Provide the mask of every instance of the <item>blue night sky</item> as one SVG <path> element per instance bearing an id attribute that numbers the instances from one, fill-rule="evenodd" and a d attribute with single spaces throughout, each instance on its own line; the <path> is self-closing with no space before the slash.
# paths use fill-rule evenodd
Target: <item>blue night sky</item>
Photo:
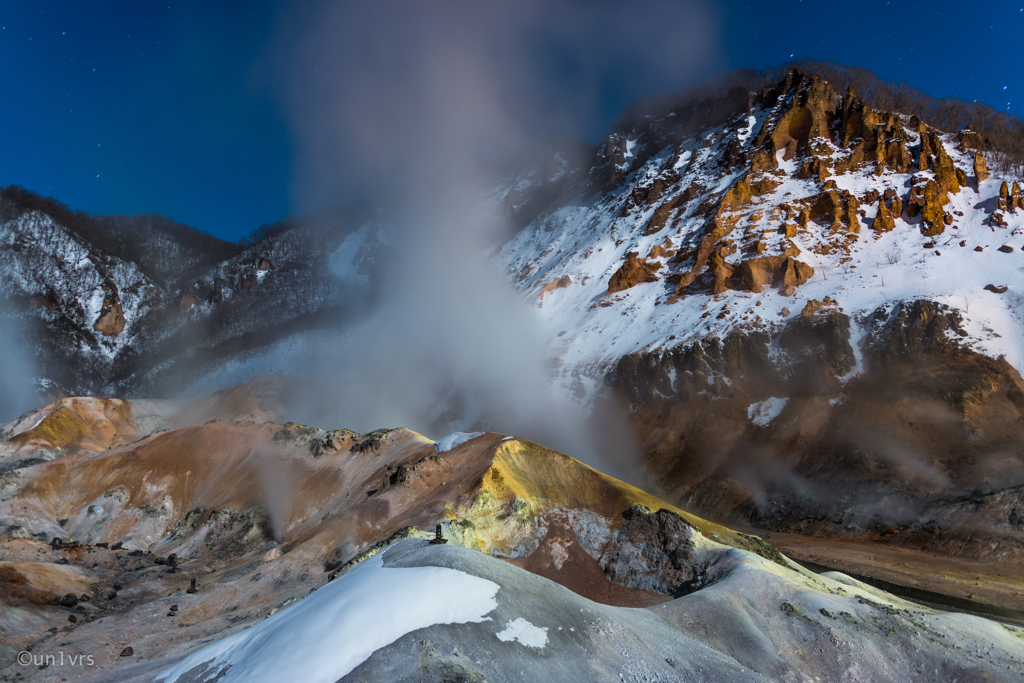
<path id="1" fill-rule="evenodd" d="M 73 208 L 100 213 L 156 212 L 233 241 L 263 224 L 282 219 L 293 207 L 292 174 L 296 144 L 278 97 L 282 70 L 276 67 L 278 27 L 300 4 L 253 0 L 239 2 L 0 1 L 0 185 L 15 184 L 61 200 Z M 777 2 L 703 2 L 712 18 L 708 53 L 689 72 L 694 80 L 739 67 L 762 68 L 806 56 L 872 69 L 885 79 L 903 80 L 938 97 L 951 96 L 981 101 L 1015 114 L 1024 111 L 1019 39 L 1024 33 L 1024 5 L 1005 2 L 832 2 L 785 0 Z M 600 67 L 600 105 L 578 115 L 570 133 L 594 142 L 629 102 L 639 96 L 674 90 L 687 83 L 665 81 L 664 72 L 643 68 L 644 60 L 625 51 L 621 60 Z M 571 79 L 571 71 L 552 67 L 551 72 Z M 682 13 L 662 21 L 686 21 Z"/>

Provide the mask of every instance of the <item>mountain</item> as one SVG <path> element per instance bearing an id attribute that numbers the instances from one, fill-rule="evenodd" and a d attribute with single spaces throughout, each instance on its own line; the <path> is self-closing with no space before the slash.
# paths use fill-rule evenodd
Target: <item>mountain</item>
<path id="1" fill-rule="evenodd" d="M 316 329 L 336 311 L 357 309 L 372 289 L 371 267 L 381 255 L 386 232 L 371 217 L 356 213 L 337 213 L 311 217 L 297 225 L 267 226 L 249 245 L 232 244 L 158 216 L 91 216 L 14 186 L 0 192 L 0 285 L 9 304 L 8 321 L 35 350 L 36 370 L 50 396 L 65 394 L 126 395 L 164 395 L 182 389 L 227 358 L 300 331 Z"/>
<path id="2" fill-rule="evenodd" d="M 816 574 L 793 562 L 763 540 L 706 521 L 539 444 L 497 433 L 454 433 L 435 441 L 403 428 L 364 433 L 275 422 L 290 380 L 267 377 L 189 403 L 66 398 L 5 427 L 0 473 L 0 577 L 3 674 L 11 680 L 150 681 L 325 681 L 416 680 L 420 681 L 629 680 L 765 681 L 785 679 L 860 680 L 1016 680 L 1024 673 L 1020 628 L 910 602 L 838 573 Z"/>
<path id="3" fill-rule="evenodd" d="M 1024 246 L 1024 203 L 1011 154 L 990 148 L 994 142 L 968 126 L 948 134 L 914 116 L 873 108 L 852 89 L 843 92 L 815 73 L 793 69 L 779 82 L 755 92 L 742 87 L 659 107 L 656 114 L 632 111 L 586 163 L 546 179 L 533 170 L 512 181 L 506 196 L 510 213 L 530 205 L 531 220 L 496 256 L 516 288 L 534 301 L 547 327 L 561 385 L 584 402 L 610 390 L 630 401 L 633 426 L 641 436 L 651 489 L 689 510 L 765 530 L 877 540 L 921 551 L 1016 563 L 1021 556 L 1024 464 L 1021 459 L 1022 377 L 1022 318 L 1018 285 Z M 965 509 L 994 510 L 985 522 Z M 533 196 L 557 197 L 538 209 Z"/>
<path id="4" fill-rule="evenodd" d="M 598 146 L 553 143 L 534 164 L 505 180 L 493 195 L 515 232 L 492 252 L 492 263 L 535 311 L 548 343 L 555 383 L 588 408 L 614 396 L 626 402 L 644 454 L 644 488 L 673 506 L 767 538 L 795 558 L 954 598 L 1021 610 L 1019 570 L 1024 540 L 1024 469 L 1021 425 L 1024 397 L 1020 272 L 1024 234 L 1020 123 L 965 102 L 937 101 L 847 69 L 811 63 L 771 77 L 741 72 L 718 85 L 635 104 Z M 92 218 L 8 189 L 0 216 L 0 283 L 14 310 L 6 315 L 32 343 L 42 378 L 70 396 L 152 397 L 215 391 L 269 371 L 297 374 L 313 347 L 341 343 L 334 323 L 363 321 L 387 271 L 395 239 L 382 213 L 354 211 L 270 225 L 243 245 L 228 245 L 154 217 Z M 13 436 L 10 471 L 85 447 Z M 114 409 L 69 398 L 58 412 L 74 424 L 88 424 Z M 125 432 L 117 426 L 85 450 L 124 446 Z M 487 429 L 453 413 L 459 431 Z M 173 408 L 148 404 L 160 420 Z M 284 421 L 285 411 L 251 419 Z M 179 253 L 181 268 L 162 256 Z"/>

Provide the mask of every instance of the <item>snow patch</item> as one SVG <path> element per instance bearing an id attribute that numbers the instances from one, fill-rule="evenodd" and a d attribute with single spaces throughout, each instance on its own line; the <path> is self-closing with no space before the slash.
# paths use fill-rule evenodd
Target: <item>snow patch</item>
<path id="1" fill-rule="evenodd" d="M 344 677 L 367 659 L 375 651 L 396 641 L 407 633 L 438 624 L 477 623 L 490 620 L 485 616 L 497 607 L 495 596 L 499 588 L 496 583 L 452 569 L 438 567 L 384 568 L 382 555 L 377 555 L 347 574 L 315 591 L 306 598 L 251 627 L 199 650 L 159 675 L 157 680 L 173 683 L 196 667 L 206 667 L 199 678 L 223 683 L 259 681 L 263 683 L 291 683 L 299 672 L 306 683 L 332 683 Z"/>
<path id="2" fill-rule="evenodd" d="M 449 451 L 454 448 L 473 439 L 483 435 L 485 432 L 455 432 L 444 437 L 436 442 L 435 449 L 437 453 L 441 453 Z"/>
<path id="3" fill-rule="evenodd" d="M 790 400 L 787 398 L 772 397 L 752 404 L 748 408 L 748 418 L 756 425 L 762 427 L 768 426 L 781 412 Z"/>
<path id="4" fill-rule="evenodd" d="M 537 648 L 542 648 L 546 646 L 547 640 L 547 627 L 538 627 L 523 618 L 518 618 L 506 624 L 506 628 L 502 631 L 497 633 L 495 637 L 504 642 L 509 642 L 515 640 L 528 647 Z"/>

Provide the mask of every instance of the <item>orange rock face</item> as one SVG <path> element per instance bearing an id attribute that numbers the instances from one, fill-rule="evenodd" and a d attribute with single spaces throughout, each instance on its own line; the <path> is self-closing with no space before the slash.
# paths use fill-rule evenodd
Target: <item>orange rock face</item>
<path id="1" fill-rule="evenodd" d="M 977 183 L 980 183 L 989 178 L 990 174 L 987 168 L 987 164 L 983 153 L 979 151 L 975 153 L 973 168 Z"/>
<path id="2" fill-rule="evenodd" d="M 102 452 L 112 447 L 133 441 L 142 434 L 133 414 L 131 404 L 127 401 L 116 399 L 84 398 L 65 398 L 24 417 L 35 424 L 0 444 L 0 459 L 33 453 L 41 449 L 53 452 Z"/>
<path id="3" fill-rule="evenodd" d="M 609 294 L 625 290 L 644 282 L 653 282 L 657 280 L 655 273 L 662 267 L 660 263 L 650 263 L 644 258 L 640 258 L 636 252 L 628 252 L 626 256 L 626 260 L 612 276 L 610 280 L 608 290 Z"/>
<path id="4" fill-rule="evenodd" d="M 940 234 L 945 230 L 945 226 L 952 223 L 952 217 L 942 209 L 949 201 L 947 194 L 935 180 L 927 179 L 912 186 L 908 200 L 907 211 L 908 217 L 913 218 L 920 215 L 922 223 L 922 233 L 926 236 L 935 236 Z"/>

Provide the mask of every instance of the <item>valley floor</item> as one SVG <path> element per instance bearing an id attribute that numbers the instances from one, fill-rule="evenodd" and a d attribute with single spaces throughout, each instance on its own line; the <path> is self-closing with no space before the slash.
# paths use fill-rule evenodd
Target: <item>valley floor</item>
<path id="1" fill-rule="evenodd" d="M 1008 562 L 978 562 L 963 558 L 945 556 L 910 548 L 905 548 L 875 541 L 832 539 L 787 533 L 761 533 L 761 536 L 791 558 L 799 562 L 874 580 L 909 589 L 903 596 L 914 599 L 917 591 L 929 591 L 952 599 L 942 602 L 942 608 L 978 612 L 1010 623 L 1024 623 L 1024 579 L 1019 564 Z M 993 614 L 986 608 L 1015 611 L 1017 616 Z"/>

